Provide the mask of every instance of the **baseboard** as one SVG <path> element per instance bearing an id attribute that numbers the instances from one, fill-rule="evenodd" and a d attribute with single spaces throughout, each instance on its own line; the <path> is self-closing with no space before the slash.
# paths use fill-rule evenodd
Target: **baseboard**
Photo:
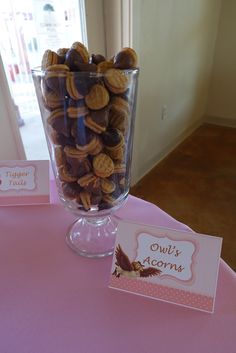
<path id="1" fill-rule="evenodd" d="M 227 127 L 231 127 L 235 128 L 236 126 L 236 119 L 226 118 L 214 116 L 205 116 L 203 122 L 211 124 L 223 126 Z"/>
<path id="2" fill-rule="evenodd" d="M 179 135 L 169 144 L 155 155 L 152 159 L 143 164 L 143 171 L 140 175 L 135 178 L 134 177 L 131 181 L 131 186 L 133 186 L 136 184 L 146 175 L 159 163 L 166 157 L 181 143 L 189 136 L 201 125 L 202 125 L 203 121 L 204 120 L 200 119 L 186 129 Z"/>

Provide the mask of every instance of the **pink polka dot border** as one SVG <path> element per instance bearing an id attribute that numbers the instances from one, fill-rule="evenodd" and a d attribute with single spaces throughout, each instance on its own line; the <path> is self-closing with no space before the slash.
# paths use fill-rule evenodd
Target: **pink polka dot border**
<path id="1" fill-rule="evenodd" d="M 153 298 L 167 301 L 173 303 L 209 312 L 213 311 L 214 302 L 214 298 L 209 296 L 203 295 L 180 289 L 169 287 L 148 282 L 141 280 L 132 279 L 124 277 L 119 277 L 111 276 L 110 282 L 110 286 L 118 289 L 126 291 L 131 292 Z"/>

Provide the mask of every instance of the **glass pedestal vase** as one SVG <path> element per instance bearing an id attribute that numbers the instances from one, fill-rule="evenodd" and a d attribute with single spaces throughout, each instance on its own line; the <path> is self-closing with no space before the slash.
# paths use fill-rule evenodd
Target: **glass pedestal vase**
<path id="1" fill-rule="evenodd" d="M 111 69 L 104 73 L 84 72 L 72 72 L 67 70 L 62 66 L 60 70 L 49 70 L 33 69 L 32 73 L 53 170 L 60 199 L 66 209 L 75 214 L 78 218 L 70 227 L 66 236 L 66 243 L 78 254 L 89 257 L 101 257 L 113 254 L 117 224 L 113 213 L 123 205 L 129 193 L 131 161 L 134 129 L 138 74 L 138 69 L 127 70 Z M 119 89 L 113 88 L 118 78 Z"/>
<path id="2" fill-rule="evenodd" d="M 110 216 L 106 216 L 102 218 L 98 218 L 82 217 L 75 221 L 70 227 L 66 236 L 66 241 L 70 248 L 79 254 L 88 257 L 102 257 L 110 255 L 113 253 L 115 240 L 117 229 L 117 223 L 114 217 Z"/>

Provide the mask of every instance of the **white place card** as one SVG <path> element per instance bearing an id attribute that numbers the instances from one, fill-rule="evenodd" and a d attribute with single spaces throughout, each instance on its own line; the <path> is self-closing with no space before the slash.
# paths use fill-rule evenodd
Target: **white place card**
<path id="1" fill-rule="evenodd" d="M 48 203 L 50 202 L 49 185 L 49 161 L 45 160 L 40 161 L 0 161 L 0 205 L 4 206 L 9 205 L 41 204 Z"/>
<path id="2" fill-rule="evenodd" d="M 213 312 L 214 308 L 215 297 L 222 240 L 223 238 L 189 232 L 175 230 L 128 222 L 120 222 L 118 226 L 118 232 L 116 240 L 115 249 L 112 265 L 109 287 L 114 289 L 168 302 L 179 305 L 208 312 Z"/>

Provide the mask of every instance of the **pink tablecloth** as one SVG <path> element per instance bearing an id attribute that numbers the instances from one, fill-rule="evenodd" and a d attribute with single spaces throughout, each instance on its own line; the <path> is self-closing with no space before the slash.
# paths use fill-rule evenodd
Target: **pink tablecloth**
<path id="1" fill-rule="evenodd" d="M 234 272 L 221 260 L 215 309 L 215 314 L 210 314 L 196 311 L 166 303 L 112 290 L 107 287 L 111 261 L 111 257 L 103 259 L 88 259 L 78 256 L 67 247 L 64 237 L 67 229 L 74 217 L 65 211 L 61 205 L 56 202 L 50 206 L 0 207 L 0 353 L 158 353 L 180 352 L 185 353 L 231 353 L 236 352 L 236 277 Z M 186 229 L 186 227 L 169 216 L 154 205 L 130 196 L 126 205 L 118 213 L 120 217 L 146 223 L 178 229 Z"/>

